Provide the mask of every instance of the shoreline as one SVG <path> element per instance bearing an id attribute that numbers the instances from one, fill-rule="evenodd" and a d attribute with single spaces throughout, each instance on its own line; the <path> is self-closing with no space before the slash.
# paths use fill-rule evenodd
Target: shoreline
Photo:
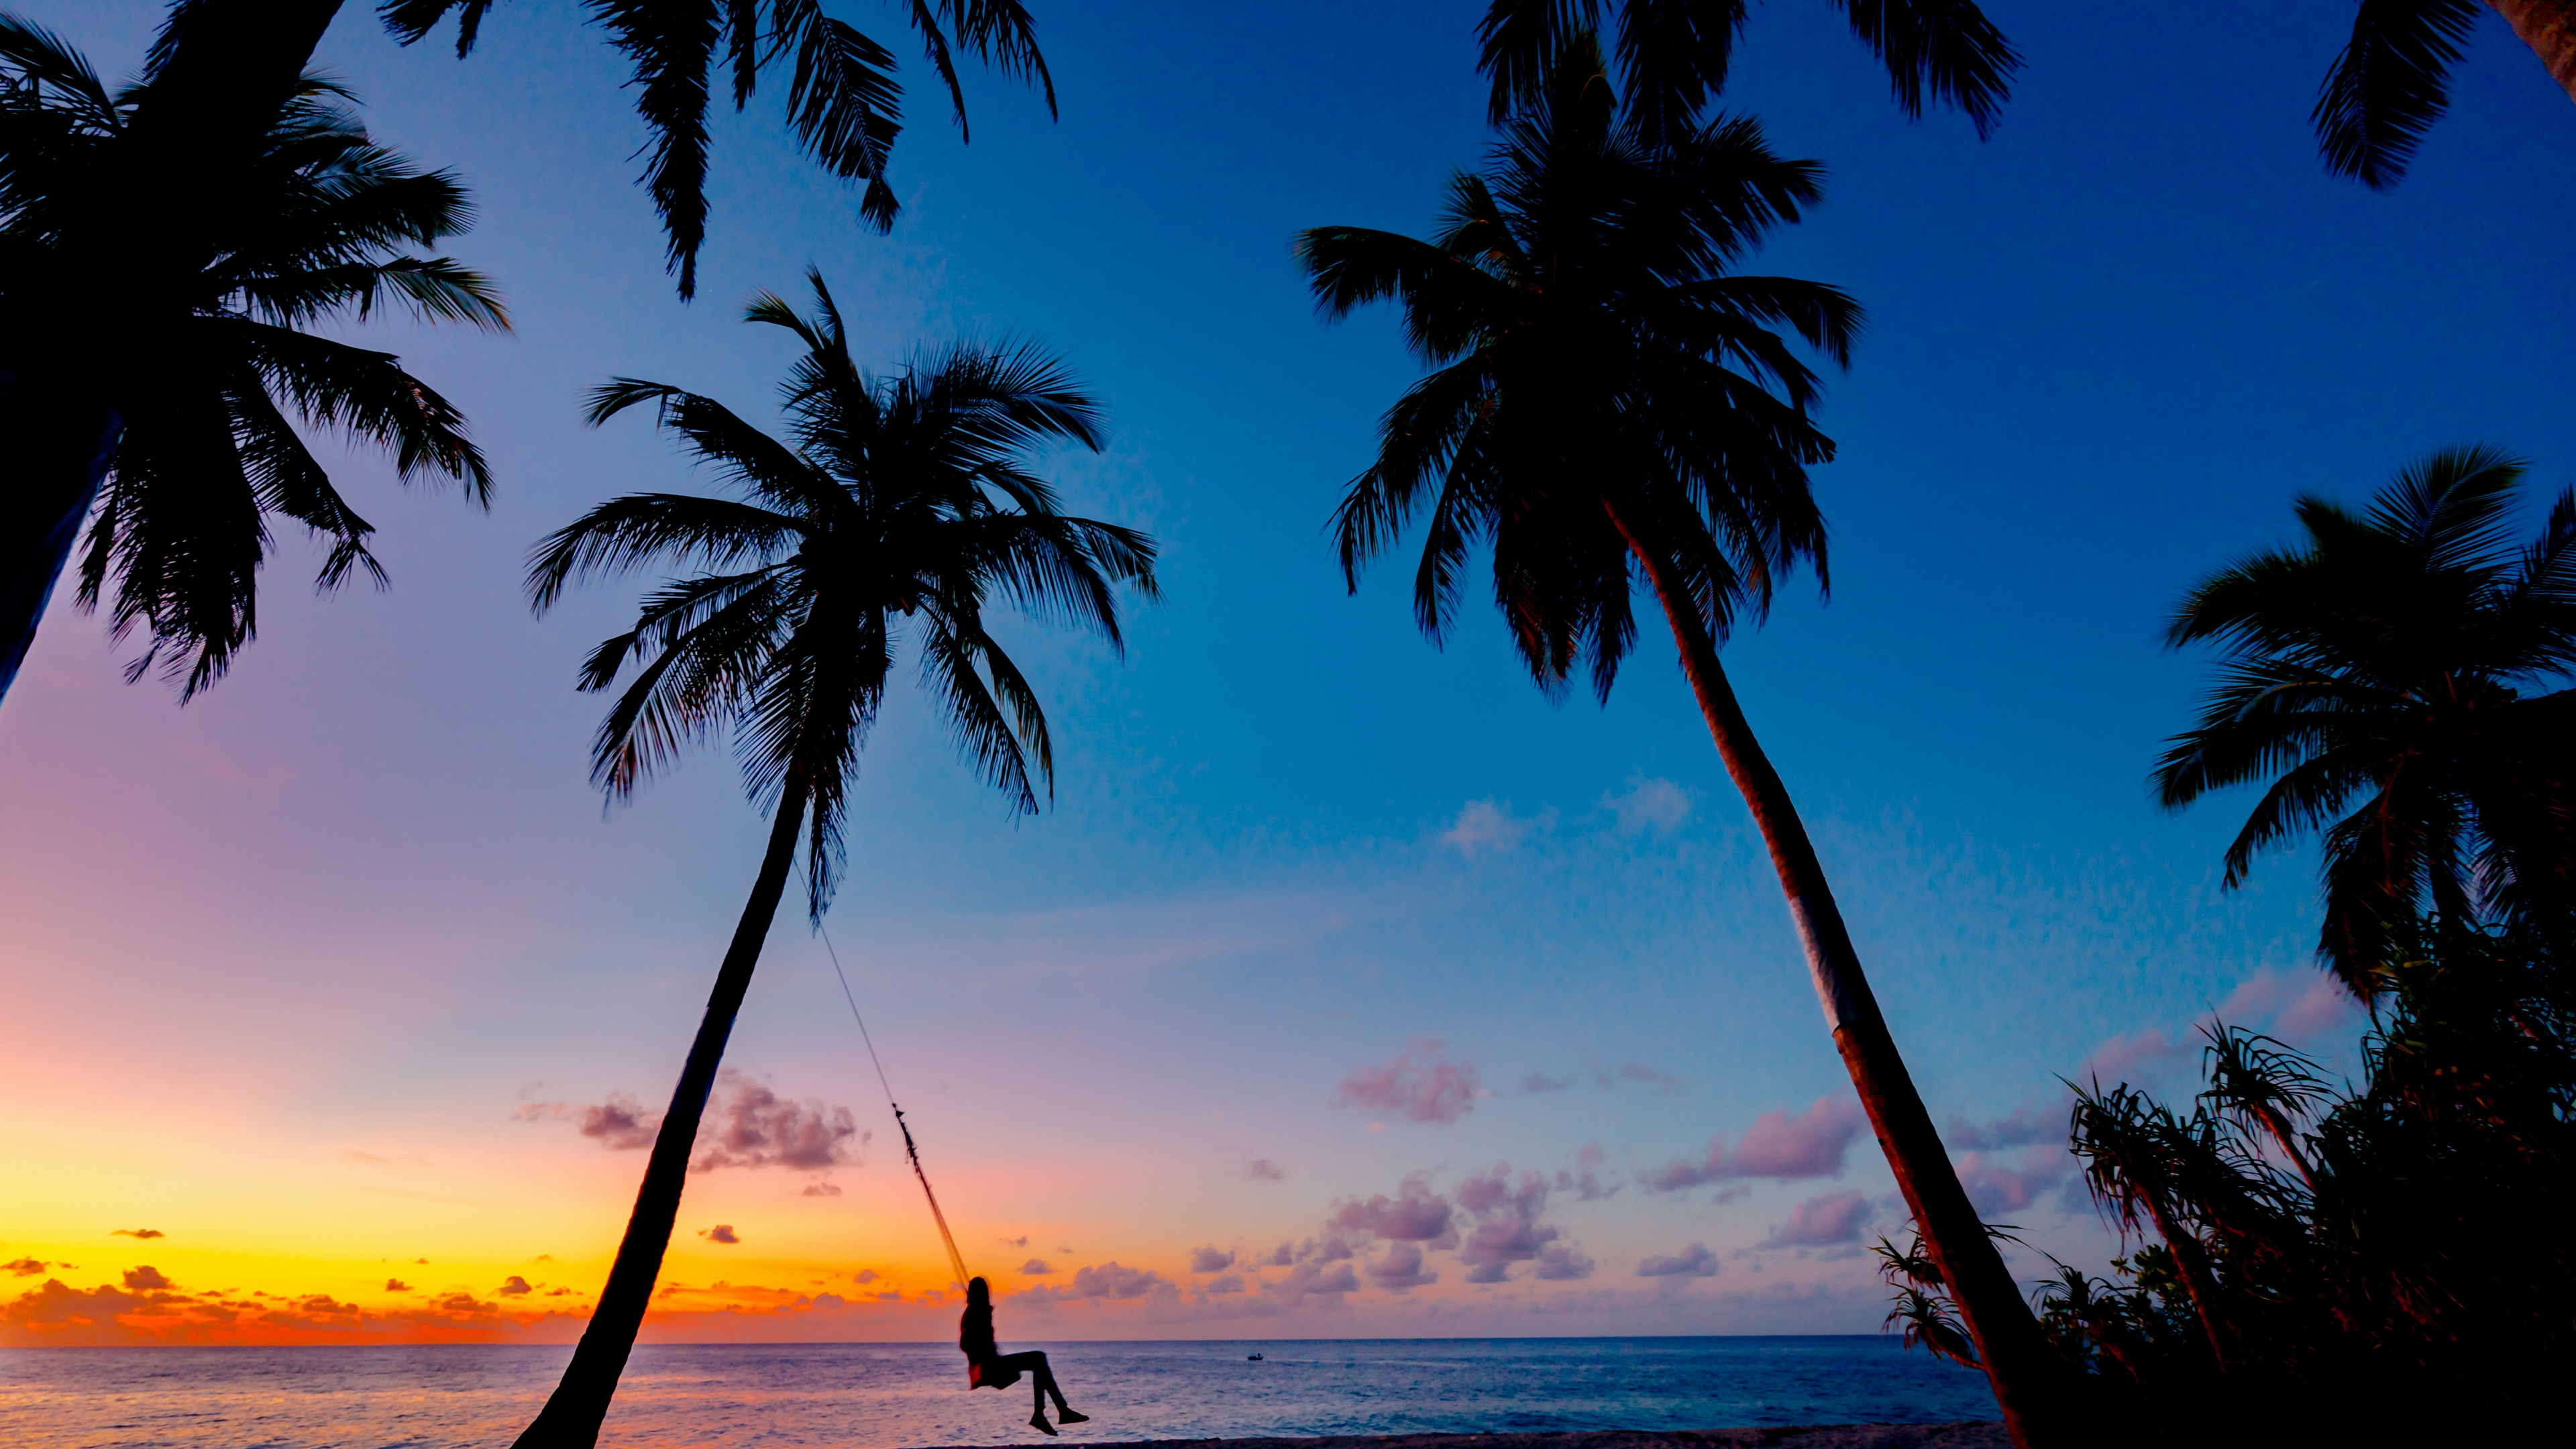
<path id="1" fill-rule="evenodd" d="M 1309 1439 L 1120 1439 L 1121 1449 L 1753 1449 L 2006 1449 L 2013 1445 L 2001 1423 L 1815 1423 L 1791 1428 L 1677 1428 L 1676 1432 L 1647 1428 L 1600 1428 L 1568 1434 L 1320 1434 Z M 1067 1444 L 1063 1439 L 1038 1439 L 1011 1449 L 1036 1449 L 1037 1444 Z"/>

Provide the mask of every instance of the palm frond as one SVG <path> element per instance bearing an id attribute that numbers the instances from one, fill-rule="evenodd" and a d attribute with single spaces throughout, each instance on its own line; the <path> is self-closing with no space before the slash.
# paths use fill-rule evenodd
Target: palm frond
<path id="1" fill-rule="evenodd" d="M 2447 107 L 2447 78 L 2475 25 L 2480 6 L 2473 0 L 2359 0 L 2349 40 L 2322 84 L 2312 115 L 2322 157 L 2331 173 L 2356 179 L 2375 190 L 2391 189 L 2403 176 L 2424 135 Z"/>

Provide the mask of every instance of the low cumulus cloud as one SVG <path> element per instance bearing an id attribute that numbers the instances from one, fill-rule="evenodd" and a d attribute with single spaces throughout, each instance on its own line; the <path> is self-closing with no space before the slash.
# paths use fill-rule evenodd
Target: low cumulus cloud
<path id="1" fill-rule="evenodd" d="M 1637 1274 L 1642 1277 L 1710 1277 L 1720 1273 L 1722 1266 L 1718 1255 L 1701 1243 L 1695 1240 L 1677 1253 L 1647 1256 L 1638 1263 Z"/>
<path id="2" fill-rule="evenodd" d="M 719 1074 L 717 1092 L 701 1122 L 693 1152 L 692 1170 L 704 1172 L 729 1167 L 781 1167 L 816 1173 L 857 1163 L 872 1134 L 860 1132 L 851 1109 L 810 1098 L 799 1101 L 783 1098 L 750 1074 L 729 1067 Z M 527 1101 L 513 1111 L 513 1120 L 532 1122 L 562 1120 L 575 1121 L 580 1133 L 612 1151 L 642 1150 L 654 1145 L 664 1114 L 647 1109 L 633 1094 L 617 1090 L 595 1105 Z M 807 1196 L 837 1196 L 839 1189 L 819 1180 L 804 1191 Z"/>
<path id="3" fill-rule="evenodd" d="M 1478 1069 L 1470 1062 L 1450 1060 L 1445 1053 L 1445 1042 L 1435 1038 L 1418 1038 L 1407 1051 L 1385 1065 L 1359 1068 L 1342 1081 L 1336 1100 L 1337 1105 L 1385 1111 L 1414 1122 L 1449 1124 L 1472 1111 L 1482 1091 Z"/>
<path id="4" fill-rule="evenodd" d="M 1055 1268 L 1044 1259 L 1032 1257 L 1022 1264 L 1018 1272 L 1025 1276 L 1047 1276 L 1056 1272 Z"/>
<path id="5" fill-rule="evenodd" d="M 1431 1244 L 1438 1247 L 1454 1246 L 1453 1207 L 1448 1199 L 1431 1191 L 1425 1172 L 1407 1176 L 1395 1197 L 1378 1194 L 1366 1199 L 1350 1198 L 1337 1203 L 1325 1221 L 1328 1229 L 1382 1240 Z"/>
<path id="6" fill-rule="evenodd" d="M 126 1236 L 141 1240 L 151 1240 L 165 1237 L 166 1233 L 157 1229 L 147 1227 L 134 1229 L 120 1228 L 111 1231 L 110 1236 Z"/>
<path id="7" fill-rule="evenodd" d="M 713 1243 L 728 1245 L 738 1244 L 742 1241 L 731 1224 L 719 1224 L 702 1231 L 698 1234 Z"/>
<path id="8" fill-rule="evenodd" d="M 176 1285 L 155 1267 L 144 1265 L 123 1272 L 122 1279 L 125 1289 L 135 1292 L 146 1292 L 172 1290 Z"/>
<path id="9" fill-rule="evenodd" d="M 1346 1258 L 1337 1262 L 1301 1262 L 1280 1279 L 1266 1282 L 1263 1291 L 1267 1295 L 1281 1299 L 1292 1307 L 1308 1298 L 1319 1298 L 1338 1303 L 1341 1296 L 1361 1290 L 1361 1283 L 1353 1263 Z"/>
<path id="10" fill-rule="evenodd" d="M 512 1275 L 494 1292 L 497 1297 L 527 1296 L 537 1290 L 521 1275 Z"/>
<path id="11" fill-rule="evenodd" d="M 2063 1139 L 2067 1131 L 2067 1114 L 2062 1106 L 2043 1107 L 2036 1103 L 2026 1104 L 2007 1117 L 1978 1122 L 1961 1115 L 1953 1115 L 1942 1129 L 1943 1144 L 1954 1152 L 1992 1151 Z"/>
<path id="12" fill-rule="evenodd" d="M 1192 1251 L 1190 1271 L 1195 1274 L 1217 1273 L 1233 1266 L 1238 1256 L 1232 1251 L 1219 1249 L 1213 1246 L 1205 1246 Z"/>
<path id="13" fill-rule="evenodd" d="M 1246 1180 L 1258 1182 L 1280 1182 L 1285 1180 L 1288 1172 L 1280 1163 L 1268 1158 L 1256 1158 L 1243 1165 L 1239 1174 Z"/>
<path id="14" fill-rule="evenodd" d="M 1401 1242 L 1392 1245 L 1365 1268 L 1369 1282 L 1379 1288 L 1397 1292 L 1435 1283 L 1439 1274 L 1426 1268 L 1423 1250 L 1417 1243 Z"/>
<path id="15" fill-rule="evenodd" d="M 1508 803 L 1488 798 L 1467 802 L 1450 827 L 1438 836 L 1439 841 L 1472 858 L 1480 854 L 1499 854 L 1514 851 L 1532 831 L 1552 828 L 1556 814 L 1551 808 L 1534 817 L 1516 817 Z"/>
<path id="16" fill-rule="evenodd" d="M 2084 1074 L 2110 1084 L 2130 1083 L 2144 1085 L 2160 1081 L 2166 1069 L 2187 1052 L 2184 1044 L 2158 1028 L 2110 1038 L 2089 1055 L 2084 1066 Z"/>
<path id="17" fill-rule="evenodd" d="M 1154 1270 L 1125 1267 L 1114 1260 L 1100 1265 L 1083 1267 L 1076 1272 L 1068 1296 L 1083 1298 L 1123 1300 L 1142 1298 L 1150 1295 L 1178 1293 L 1177 1286 Z"/>
<path id="18" fill-rule="evenodd" d="M 405 1293 L 413 1291 L 412 1286 L 397 1278 L 389 1277 L 385 1282 L 384 1291 L 392 1293 Z"/>
<path id="19" fill-rule="evenodd" d="M 1788 1221 L 1774 1226 L 1762 1248 L 1808 1247 L 1827 1247 L 1858 1242 L 1872 1210 L 1868 1199 L 1857 1191 L 1844 1191 L 1814 1196 L 1793 1206 Z"/>
<path id="20" fill-rule="evenodd" d="M 1482 1284 L 1506 1282 L 1512 1265 L 1535 1261 L 1541 1278 L 1568 1279 L 1589 1276 L 1593 1264 L 1560 1240 L 1561 1230 L 1542 1221 L 1550 1184 L 1537 1173 L 1524 1173 L 1515 1182 L 1508 1164 L 1499 1164 L 1490 1171 L 1467 1178 L 1456 1189 L 1458 1204 L 1476 1219 L 1457 1250 L 1458 1261 L 1467 1267 L 1466 1282 Z"/>
<path id="21" fill-rule="evenodd" d="M 1568 1090 L 1575 1084 L 1572 1078 L 1553 1077 L 1542 1071 L 1534 1071 L 1521 1079 L 1518 1089 L 1525 1094 L 1545 1094 Z"/>
<path id="22" fill-rule="evenodd" d="M 2241 985 L 2215 1010 L 2217 1020 L 2233 1025 L 2257 1027 L 2295 1045 L 2309 1046 L 2352 1039 L 2366 1019 L 2364 1008 L 2331 976 L 2314 968 L 2287 973 L 2266 966 Z"/>
<path id="23" fill-rule="evenodd" d="M 2033 1166 L 2026 1157 L 2022 1166 L 2014 1167 L 1995 1161 L 1983 1152 L 1963 1152 L 1956 1160 L 1956 1171 L 1962 1187 L 1982 1218 L 2027 1208 L 2048 1191 L 2062 1187 L 2072 1180 L 2072 1169 L 2065 1161 L 2045 1160 Z"/>
<path id="24" fill-rule="evenodd" d="M 1789 1181 L 1839 1176 L 1844 1169 L 1850 1144 L 1866 1125 L 1856 1101 L 1828 1093 L 1795 1118 L 1782 1108 L 1763 1113 L 1730 1151 L 1722 1137 L 1713 1137 L 1700 1160 L 1676 1159 L 1647 1175 L 1644 1182 L 1651 1192 L 1676 1192 L 1731 1179 L 1766 1179 Z"/>
<path id="25" fill-rule="evenodd" d="M 1624 791 L 1603 794 L 1599 805 L 1614 814 L 1619 833 L 1632 836 L 1649 831 L 1667 835 L 1687 821 L 1694 803 L 1691 793 L 1671 780 L 1632 774 Z"/>
<path id="26" fill-rule="evenodd" d="M 1201 1292 L 1208 1295 L 1223 1296 L 1245 1292 L 1246 1282 L 1244 1275 L 1237 1273 L 1226 1273 L 1210 1280 L 1199 1288 Z"/>
<path id="27" fill-rule="evenodd" d="M 19 1276 L 30 1276 L 46 1272 L 55 1265 L 50 1262 L 27 1257 L 23 1257 L 0 1265 L 0 1270 Z"/>

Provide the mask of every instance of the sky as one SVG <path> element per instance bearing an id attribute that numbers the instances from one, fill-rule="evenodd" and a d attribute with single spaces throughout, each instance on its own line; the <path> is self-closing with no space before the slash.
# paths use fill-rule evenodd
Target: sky
<path id="1" fill-rule="evenodd" d="M 0 714 L 0 1343 L 570 1341 L 597 1291 L 766 832 L 720 748 L 608 810 L 586 777 L 599 701 L 570 686 L 643 585 L 593 587 L 536 620 L 518 587 L 530 543 L 618 491 L 710 487 L 637 415 L 585 429 L 582 392 L 621 373 L 688 386 L 767 423 L 791 344 L 739 308 L 820 266 L 875 367 L 955 338 L 1032 338 L 1066 357 L 1108 409 L 1108 446 L 1045 461 L 1071 507 L 1157 536 L 1163 600 L 1133 607 L 1126 654 L 1029 622 L 1004 635 L 1045 696 L 1059 752 L 1052 808 L 1016 822 L 907 687 L 869 740 L 830 932 L 971 1268 L 996 1284 L 1004 1339 L 1873 1332 L 1886 1300 L 1862 1246 L 1904 1219 L 1818 1013 L 1773 877 L 1656 627 L 1608 701 L 1542 699 L 1487 611 L 1436 650 L 1413 629 L 1402 558 L 1345 591 L 1323 531 L 1385 408 L 1418 373 L 1384 313 L 1318 322 L 1288 249 L 1303 226 L 1431 227 L 1445 179 L 1490 144 L 1473 45 L 1476 3 L 1034 6 L 1063 109 L 973 70 L 964 144 L 915 64 L 890 237 L 783 137 L 783 76 L 718 126 L 699 299 L 676 301 L 633 155 L 641 140 L 615 56 L 568 2 L 495 7 L 474 57 L 396 45 L 353 3 L 322 48 L 378 137 L 473 188 L 481 222 L 445 249 L 500 281 L 517 321 L 511 336 L 352 323 L 462 406 L 498 475 L 488 514 L 367 454 L 325 448 L 393 583 L 316 598 L 310 545 L 285 536 L 264 578 L 260 636 L 222 683 L 185 706 L 61 599 Z M 2063 1077 L 2192 1090 L 2196 1025 L 2215 1011 L 2352 1069 L 2363 1016 L 2314 968 L 2314 858 L 2286 851 L 2225 892 L 2217 860 L 2250 800 L 2235 794 L 2168 816 L 2143 785 L 2159 742 L 2186 724 L 2207 661 L 2161 648 L 2161 622 L 2194 578 L 2286 535 L 2300 493 L 2356 501 L 2426 451 L 2488 440 L 2531 460 L 2537 501 L 2576 479 L 2575 333 L 2555 322 L 2576 243 L 2576 108 L 2490 14 L 2409 179 L 2383 196 L 2324 175 L 2306 121 L 2349 4 L 1987 5 L 2029 61 L 1991 141 L 1948 112 L 1909 123 L 1831 6 L 1757 6 L 1725 102 L 1827 169 L 1827 201 L 1758 264 L 1844 286 L 1869 308 L 1870 332 L 1820 413 L 1840 452 L 1814 480 L 1833 532 L 1830 600 L 1803 579 L 1725 663 L 1813 833 L 1907 1064 L 1982 1210 L 2022 1227 L 2024 1276 L 2120 1251 L 2069 1172 Z M 656 1341 L 939 1339 L 957 1298 L 821 939 L 789 909 L 751 987 L 645 1336 Z M 133 0 L 17 0 L 116 77 L 135 68 L 160 12 Z M 897 10 L 844 0 L 835 11 L 897 43 Z"/>

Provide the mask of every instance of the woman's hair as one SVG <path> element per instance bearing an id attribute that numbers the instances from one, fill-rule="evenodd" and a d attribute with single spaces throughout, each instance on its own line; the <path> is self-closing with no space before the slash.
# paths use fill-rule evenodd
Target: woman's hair
<path id="1" fill-rule="evenodd" d="M 970 1305 L 981 1305 L 989 1303 L 989 1288 L 985 1279 L 979 1276 L 971 1279 L 967 1285 L 967 1300 Z"/>

